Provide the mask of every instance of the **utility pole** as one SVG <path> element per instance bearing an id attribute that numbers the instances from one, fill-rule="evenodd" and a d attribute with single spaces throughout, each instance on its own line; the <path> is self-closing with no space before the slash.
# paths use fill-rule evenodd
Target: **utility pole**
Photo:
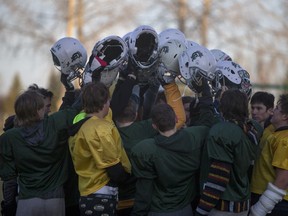
<path id="1" fill-rule="evenodd" d="M 75 24 L 75 0 L 68 0 L 68 5 L 67 18 L 66 35 L 70 37 L 73 36 L 73 32 Z"/>
<path id="2" fill-rule="evenodd" d="M 202 46 L 207 46 L 208 40 L 208 24 L 209 26 L 208 20 L 211 10 L 211 0 L 204 0 L 203 7 L 203 11 L 201 21 L 201 38 L 200 38 Z"/>
<path id="3" fill-rule="evenodd" d="M 187 0 L 178 0 L 178 7 L 177 14 L 178 12 L 177 18 L 178 16 L 178 22 L 179 30 L 183 32 L 185 35 L 186 30 L 186 26 L 185 23 L 186 23 L 188 10 L 187 11 L 188 6 L 187 4 Z"/>

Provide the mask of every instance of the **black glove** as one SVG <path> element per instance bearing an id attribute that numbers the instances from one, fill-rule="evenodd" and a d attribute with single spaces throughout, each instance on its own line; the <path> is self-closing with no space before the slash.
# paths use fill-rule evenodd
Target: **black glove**
<path id="1" fill-rule="evenodd" d="M 213 100 L 210 86 L 209 85 L 207 79 L 203 78 L 201 80 L 197 82 L 198 83 L 192 81 L 191 83 L 193 87 L 193 90 L 196 92 L 198 100 L 199 100 L 199 109 L 200 107 L 200 110 L 203 105 L 205 106 L 209 105 L 209 106 L 213 104 Z"/>
<path id="2" fill-rule="evenodd" d="M 125 80 L 127 78 L 131 78 L 135 80 L 137 79 L 137 70 L 133 65 L 133 64 L 129 58 L 127 66 L 125 67 L 123 67 L 119 68 L 119 76 L 120 80 Z"/>
<path id="3" fill-rule="evenodd" d="M 72 91 L 74 90 L 74 86 L 71 81 L 71 80 L 66 79 L 68 78 L 68 75 L 61 73 L 61 79 L 60 79 L 62 84 L 63 84 L 67 92 L 68 91 Z"/>
<path id="4" fill-rule="evenodd" d="M 191 84 L 193 89 L 192 90 L 200 97 L 210 97 L 212 96 L 210 87 L 208 83 L 207 79 L 203 78 L 202 79 L 196 82 L 193 80 L 192 79 Z"/>

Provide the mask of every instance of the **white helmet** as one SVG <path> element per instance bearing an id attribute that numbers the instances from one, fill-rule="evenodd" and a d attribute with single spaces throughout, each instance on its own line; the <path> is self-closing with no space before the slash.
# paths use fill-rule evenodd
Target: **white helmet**
<path id="1" fill-rule="evenodd" d="M 216 66 L 215 75 L 215 79 L 211 82 L 212 84 L 212 88 L 215 93 L 222 89 L 222 86 L 226 86 L 229 89 L 234 88 L 238 89 L 243 92 L 250 98 L 252 93 L 252 86 L 250 82 L 250 77 L 249 73 L 238 64 L 232 61 L 219 61 Z"/>
<path id="2" fill-rule="evenodd" d="M 204 78 L 208 80 L 213 80 L 215 77 L 215 73 L 216 61 L 213 55 L 212 54 L 206 47 L 200 45 L 198 46 L 192 46 L 188 48 L 182 54 L 179 58 L 179 64 L 181 76 L 186 80 L 188 86 L 192 89 L 191 82 L 196 82 L 197 84 L 202 80 L 200 79 Z"/>
<path id="3" fill-rule="evenodd" d="M 173 74 L 175 76 L 173 77 L 180 75 L 179 63 L 178 59 L 187 48 L 186 47 L 183 43 L 177 40 L 173 39 L 172 39 L 163 44 L 163 45 L 160 50 L 159 59 L 159 66 L 158 70 L 160 71 L 162 70 L 165 72 L 169 72 Z M 160 73 L 163 74 L 165 73 Z"/>
<path id="4" fill-rule="evenodd" d="M 172 40 L 172 39 L 177 40 L 186 45 L 186 40 L 185 36 L 183 32 L 177 29 L 173 28 L 169 28 L 164 30 L 160 33 L 159 34 L 159 47 L 161 48 L 167 41 Z"/>
<path id="5" fill-rule="evenodd" d="M 142 25 L 138 27 L 129 35 L 129 45 L 128 43 L 129 50 L 129 54 L 133 64 L 138 68 L 142 69 L 146 69 L 149 68 L 155 64 L 158 60 L 158 35 L 156 31 L 151 27 L 146 25 Z"/>
<path id="6" fill-rule="evenodd" d="M 132 32 L 130 32 L 126 33 L 122 38 L 126 43 L 128 47 L 129 46 L 129 42 L 130 36 Z"/>
<path id="7" fill-rule="evenodd" d="M 199 44 L 191 40 L 186 40 L 186 42 L 187 48 L 195 46 L 199 46 Z"/>
<path id="8" fill-rule="evenodd" d="M 232 58 L 226 53 L 218 49 L 212 49 L 209 51 L 211 51 L 215 58 L 217 62 L 220 61 L 232 61 Z"/>
<path id="9" fill-rule="evenodd" d="M 124 40 L 120 37 L 115 35 L 111 35 L 97 42 L 94 47 L 92 51 L 92 55 L 95 57 L 96 56 L 103 60 L 103 61 L 107 63 L 107 66 L 105 66 L 103 72 L 102 70 L 101 75 L 100 82 L 104 83 L 108 87 L 112 85 L 117 76 L 119 71 L 124 69 L 127 65 L 128 59 L 128 49 L 127 45 Z"/>
<path id="10" fill-rule="evenodd" d="M 68 77 L 67 79 L 72 80 L 78 77 L 80 77 L 81 73 L 80 71 L 84 68 L 87 61 L 87 52 L 83 45 L 80 42 L 80 41 L 74 38 L 70 37 L 64 37 L 59 40 L 54 44 L 50 50 L 51 52 L 54 64 L 58 70 L 62 73 L 69 76 Z"/>

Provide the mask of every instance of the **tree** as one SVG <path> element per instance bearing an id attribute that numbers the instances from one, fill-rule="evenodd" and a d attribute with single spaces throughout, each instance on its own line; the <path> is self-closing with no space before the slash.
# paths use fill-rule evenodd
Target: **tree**
<path id="1" fill-rule="evenodd" d="M 55 73 L 55 71 L 51 71 L 48 84 L 48 88 L 47 89 L 53 92 L 53 96 L 51 106 L 51 111 L 52 113 L 58 111 L 58 110 L 60 106 L 61 101 L 64 90 L 62 85 L 60 81 L 60 73 Z"/>
<path id="2" fill-rule="evenodd" d="M 21 81 L 19 74 L 17 73 L 14 78 L 10 89 L 6 97 L 5 98 L 3 106 L 4 113 L 8 114 L 6 115 L 10 115 L 14 114 L 14 104 L 17 97 L 23 90 L 22 84 Z"/>
<path id="3" fill-rule="evenodd" d="M 184 32 L 187 38 L 203 45 L 210 49 L 215 48 L 221 49 L 229 53 L 232 58 L 250 73 L 252 79 L 260 82 L 278 82 L 277 79 L 284 77 L 288 63 L 287 57 L 288 43 L 288 21 L 287 17 L 288 5 L 286 0 L 271 1 L 267 0 L 236 0 L 232 1 L 228 0 L 215 1 L 211 0 L 194 1 L 182 0 L 137 1 L 127 0 L 120 1 L 116 0 L 97 1 L 79 0 L 48 1 L 15 0 L 0 0 L 1 5 L 0 28 L 1 32 L 0 37 L 2 44 L 2 50 L 20 52 L 29 50 L 39 54 L 46 52 L 55 41 L 65 35 L 77 37 L 84 45 L 89 53 L 96 42 L 100 39 L 111 34 L 124 34 L 141 24 L 148 24 L 161 31 L 167 28 L 177 28 Z M 270 64 L 274 65 L 274 73 L 270 72 L 271 68 Z M 32 49 L 22 49 L 27 47 L 28 45 Z"/>

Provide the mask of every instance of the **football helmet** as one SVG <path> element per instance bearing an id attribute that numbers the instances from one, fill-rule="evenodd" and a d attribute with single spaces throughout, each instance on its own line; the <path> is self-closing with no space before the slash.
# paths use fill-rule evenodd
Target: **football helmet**
<path id="1" fill-rule="evenodd" d="M 169 28 L 164 30 L 160 33 L 159 34 L 159 47 L 161 48 L 167 41 L 172 40 L 172 39 L 177 40 L 186 45 L 186 39 L 184 33 L 177 29 L 173 28 Z"/>
<path id="2" fill-rule="evenodd" d="M 110 87 L 113 83 L 117 76 L 119 71 L 123 70 L 127 67 L 128 57 L 128 49 L 127 45 L 124 40 L 120 37 L 115 35 L 111 35 L 97 42 L 94 47 L 88 63 L 85 69 L 84 76 L 86 75 L 85 79 L 86 79 L 85 83 L 90 82 L 87 79 L 87 74 L 91 74 L 91 78 L 93 72 L 100 73 L 98 77 L 100 78 L 100 82 L 104 83 L 106 86 Z M 100 71 L 98 67 L 102 67 Z M 98 63 L 101 61 L 101 64 Z M 92 82 L 92 77 L 91 80 Z"/>
<path id="3" fill-rule="evenodd" d="M 129 41 L 131 33 L 132 32 L 129 32 L 125 34 L 122 38 L 126 43 L 128 47 L 129 45 Z"/>
<path id="4" fill-rule="evenodd" d="M 87 61 L 87 52 L 86 50 L 79 40 L 76 39 L 71 37 L 65 37 L 60 39 L 56 42 L 55 43 L 50 50 L 52 55 L 52 57 L 54 64 L 59 71 L 64 74 L 68 76 L 67 80 L 71 81 L 77 78 L 81 78 L 81 73 Z"/>
<path id="5" fill-rule="evenodd" d="M 187 84 L 189 88 L 193 89 L 192 83 L 194 83 L 199 84 L 202 79 L 203 78 L 207 79 L 209 82 L 209 80 L 213 80 L 215 77 L 215 73 L 216 61 L 214 57 L 210 51 L 205 47 L 200 45 L 196 46 L 192 46 L 187 48 L 182 54 L 179 58 L 179 65 L 181 76 L 186 80 L 186 84 Z"/>
<path id="6" fill-rule="evenodd" d="M 222 86 L 226 86 L 229 89 L 233 88 L 238 89 L 246 94 L 250 100 L 250 98 L 252 93 L 252 86 L 250 82 L 250 77 L 249 73 L 238 64 L 232 61 L 218 61 L 216 65 L 215 73 L 215 77 L 211 84 L 213 91 L 215 94 L 220 90 L 222 89 Z"/>
<path id="7" fill-rule="evenodd" d="M 187 48 L 195 46 L 199 46 L 199 44 L 191 40 L 186 40 L 186 42 Z"/>
<path id="8" fill-rule="evenodd" d="M 177 40 L 172 39 L 163 44 L 163 45 L 160 50 L 159 59 L 158 76 L 165 78 L 165 76 L 171 76 L 174 78 L 179 75 L 180 75 L 179 63 L 178 59 L 181 54 L 187 49 L 185 45 L 181 42 Z"/>
<path id="9" fill-rule="evenodd" d="M 140 69 L 144 69 L 149 68 L 155 64 L 158 60 L 159 53 L 158 52 L 158 35 L 156 31 L 152 27 L 145 25 L 141 25 L 131 32 L 129 36 L 129 41 L 128 45 L 129 49 L 129 55 L 132 62 L 136 67 Z"/>
<path id="10" fill-rule="evenodd" d="M 232 58 L 226 53 L 218 49 L 212 49 L 210 50 L 214 56 L 216 61 L 218 62 L 219 61 L 232 61 Z"/>

